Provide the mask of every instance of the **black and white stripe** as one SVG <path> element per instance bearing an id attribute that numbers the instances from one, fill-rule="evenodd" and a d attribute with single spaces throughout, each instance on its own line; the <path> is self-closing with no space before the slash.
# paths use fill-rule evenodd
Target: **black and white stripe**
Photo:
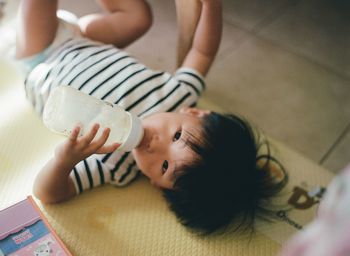
<path id="1" fill-rule="evenodd" d="M 66 84 L 81 90 L 85 93 L 104 100 L 114 103 L 143 118 L 154 113 L 161 112 L 177 111 L 184 106 L 194 106 L 200 94 L 205 88 L 205 84 L 201 75 L 194 70 L 187 68 L 181 68 L 173 75 L 169 73 L 150 70 L 126 53 L 109 45 L 105 45 L 85 39 L 80 38 L 67 41 L 52 54 L 44 63 L 39 65 L 29 74 L 26 84 L 27 96 L 40 114 L 51 89 L 62 84 Z M 115 152 L 104 155 L 92 155 L 75 166 L 71 175 L 78 193 L 105 183 L 110 183 L 120 186 L 124 186 L 137 177 L 139 170 L 131 153 Z"/>

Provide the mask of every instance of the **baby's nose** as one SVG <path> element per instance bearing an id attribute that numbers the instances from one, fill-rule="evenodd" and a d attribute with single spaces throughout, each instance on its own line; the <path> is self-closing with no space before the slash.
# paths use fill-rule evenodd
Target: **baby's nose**
<path id="1" fill-rule="evenodd" d="M 148 148 L 148 152 L 151 153 L 158 153 L 163 152 L 164 148 L 164 147 L 161 142 L 162 142 L 160 137 L 157 135 L 153 135 L 149 143 Z"/>

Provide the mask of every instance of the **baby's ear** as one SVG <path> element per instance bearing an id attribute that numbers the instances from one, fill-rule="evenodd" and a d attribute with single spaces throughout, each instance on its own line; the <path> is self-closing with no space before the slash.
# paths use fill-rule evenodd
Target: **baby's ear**
<path id="1" fill-rule="evenodd" d="M 188 114 L 193 116 L 202 117 L 203 117 L 211 113 L 211 111 L 209 110 L 202 109 L 189 107 L 185 107 L 180 109 L 180 113 L 184 114 Z"/>

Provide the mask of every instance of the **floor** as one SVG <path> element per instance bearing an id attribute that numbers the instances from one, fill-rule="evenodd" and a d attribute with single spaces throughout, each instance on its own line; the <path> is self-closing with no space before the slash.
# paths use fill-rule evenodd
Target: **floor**
<path id="1" fill-rule="evenodd" d="M 330 170 L 334 172 L 340 171 L 350 160 L 350 5 L 350 0 L 223 0 L 224 8 L 224 34 L 219 53 L 207 79 L 207 90 L 204 96 L 207 100 L 214 103 L 225 111 L 241 114 L 269 136 L 280 141 Z M 133 55 L 153 68 L 173 71 L 175 64 L 176 34 L 176 20 L 174 0 L 150 0 L 154 15 L 154 26 L 144 37 L 127 49 Z M 100 10 L 93 0 L 61 0 L 60 6 L 74 12 L 79 16 Z"/>

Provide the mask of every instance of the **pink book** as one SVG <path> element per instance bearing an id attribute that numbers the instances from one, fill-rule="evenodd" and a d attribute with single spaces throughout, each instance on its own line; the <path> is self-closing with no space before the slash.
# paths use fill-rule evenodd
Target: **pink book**
<path id="1" fill-rule="evenodd" d="M 71 256 L 71 254 L 52 228 L 30 195 L 28 198 L 3 210 L 0 211 L 0 256 L 7 255 L 19 256 L 30 255 L 39 256 L 60 255 L 65 256 L 63 255 Z"/>

